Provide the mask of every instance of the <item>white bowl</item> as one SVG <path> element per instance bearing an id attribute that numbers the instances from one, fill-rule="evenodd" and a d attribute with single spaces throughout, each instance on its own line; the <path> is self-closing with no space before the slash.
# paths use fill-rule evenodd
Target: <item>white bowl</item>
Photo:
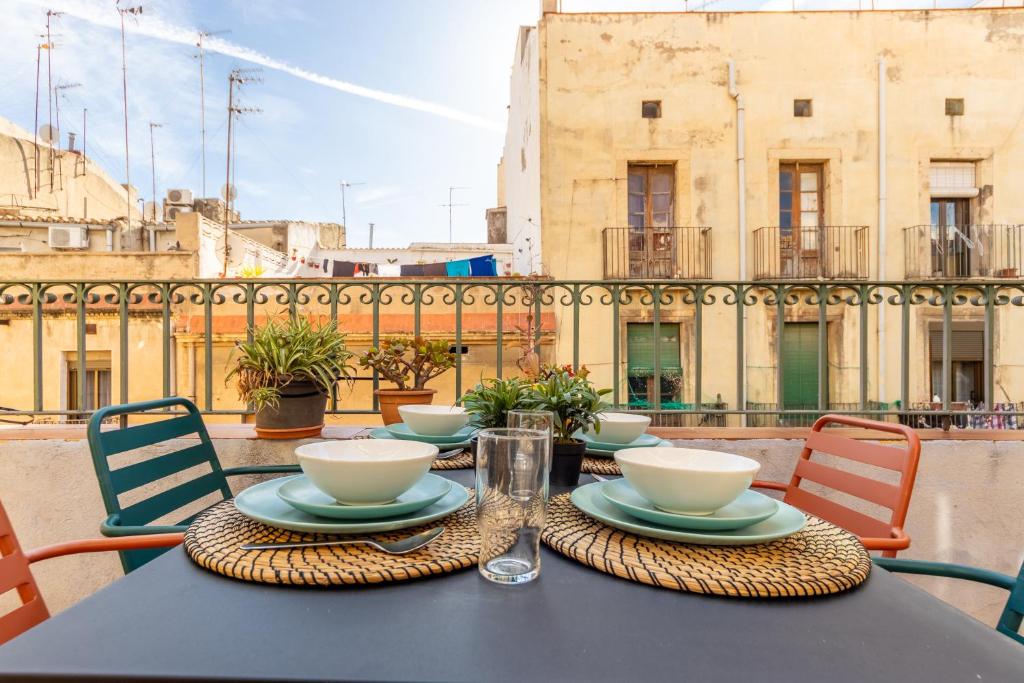
<path id="1" fill-rule="evenodd" d="M 458 406 L 428 405 L 402 405 L 398 409 L 404 423 L 415 433 L 426 436 L 449 436 L 454 434 L 467 424 L 471 416 L 466 411 L 464 407 Z"/>
<path id="2" fill-rule="evenodd" d="M 388 503 L 410 488 L 426 474 L 438 453 L 438 448 L 433 445 L 414 441 L 365 439 L 361 440 L 329 441 L 305 444 L 296 448 L 296 455 L 302 470 L 317 488 L 344 504 L 370 505 Z"/>
<path id="3" fill-rule="evenodd" d="M 651 417 L 634 413 L 610 412 L 598 413 L 600 424 L 600 433 L 596 432 L 594 426 L 588 427 L 585 433 L 595 441 L 606 443 L 625 444 L 631 443 L 644 434 L 651 421 Z"/>
<path id="4" fill-rule="evenodd" d="M 660 509 L 673 513 L 693 515 L 708 515 L 733 501 L 749 487 L 761 466 L 757 461 L 742 456 L 721 452 L 682 448 L 653 447 L 624 449 L 615 453 L 615 458 L 625 478 L 638 493 Z"/>

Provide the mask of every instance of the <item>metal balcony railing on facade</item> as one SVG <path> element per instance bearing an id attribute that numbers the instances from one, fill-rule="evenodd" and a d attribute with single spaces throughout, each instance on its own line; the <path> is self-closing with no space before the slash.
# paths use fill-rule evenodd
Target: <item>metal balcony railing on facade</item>
<path id="1" fill-rule="evenodd" d="M 603 230 L 603 248 L 604 278 L 609 279 L 670 279 L 703 280 L 711 278 L 712 246 L 710 227 L 608 227 Z"/>
<path id="2" fill-rule="evenodd" d="M 438 401 L 453 402 L 482 377 L 516 374 L 538 361 L 590 368 L 595 383 L 613 389 L 606 399 L 620 410 L 640 409 L 664 425 L 804 424 L 823 412 L 835 411 L 918 424 L 933 424 L 938 413 L 946 424 L 1013 429 L 1024 425 L 1024 406 L 1008 402 L 1024 392 L 1011 381 L 1021 360 L 1015 347 L 994 341 L 1024 324 L 1024 282 L 1001 280 L 944 280 L 887 282 L 776 280 L 738 282 L 661 279 L 566 281 L 532 278 L 344 279 L 0 281 L 0 347 L 4 348 L 0 419 L 35 416 L 37 422 L 78 419 L 106 403 L 174 395 L 193 397 L 204 413 L 246 419 L 253 413 L 223 386 L 232 342 L 250 338 L 253 327 L 274 316 L 304 316 L 340 327 L 357 353 L 395 333 L 447 340 L 458 353 Z M 371 389 L 381 386 L 380 378 L 363 371 L 354 390 L 328 405 L 329 414 L 370 415 L 380 411 Z M 881 398 L 872 389 L 877 382 L 876 322 L 883 311 L 893 323 L 885 354 L 888 370 L 899 379 Z M 639 406 L 630 381 L 634 346 L 654 389 L 673 376 L 672 391 L 649 390 Z M 774 395 L 775 401 L 755 405 L 748 398 Z M 961 345 L 963 334 L 975 335 L 973 345 Z M 788 380 L 800 381 L 796 394 L 787 390 Z"/>
<path id="3" fill-rule="evenodd" d="M 924 278 L 958 279 L 963 278 L 1020 278 L 1024 264 L 1024 224 L 972 224 L 968 225 L 920 225 L 904 228 L 905 271 L 907 279 Z"/>
<path id="4" fill-rule="evenodd" d="M 821 226 L 812 228 L 765 226 L 754 231 L 754 279 L 824 279 L 857 280 L 866 279 L 869 275 L 868 230 L 867 226 Z"/>

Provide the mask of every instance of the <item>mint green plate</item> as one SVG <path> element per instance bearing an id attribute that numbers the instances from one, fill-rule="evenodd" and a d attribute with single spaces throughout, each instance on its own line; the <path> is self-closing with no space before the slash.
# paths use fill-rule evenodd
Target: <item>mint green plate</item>
<path id="1" fill-rule="evenodd" d="M 688 515 L 666 512 L 658 509 L 652 503 L 635 491 L 625 479 L 611 480 L 601 490 L 602 495 L 614 505 L 630 515 L 642 520 L 674 528 L 707 531 L 721 531 L 739 529 L 750 526 L 769 518 L 778 511 L 778 501 L 755 491 L 748 489 L 731 503 L 709 515 L 704 516 Z"/>
<path id="2" fill-rule="evenodd" d="M 382 520 L 355 520 L 349 521 L 329 520 L 295 509 L 278 496 L 279 488 L 296 477 L 285 477 L 262 482 L 246 489 L 235 497 L 234 504 L 242 514 L 254 520 L 271 526 L 295 531 L 328 534 L 349 534 L 382 532 L 402 529 L 428 523 L 447 516 L 462 507 L 469 498 L 469 491 L 461 485 L 452 486 L 449 492 L 438 501 L 418 511 Z"/>
<path id="3" fill-rule="evenodd" d="M 587 445 L 585 453 L 596 457 L 613 458 L 616 452 L 627 448 L 648 447 L 674 447 L 674 444 L 670 441 L 656 437 L 654 443 L 646 443 L 642 446 L 636 445 L 636 441 L 630 444 L 608 444 L 595 442 L 584 436 L 577 435 L 577 437 L 583 439 Z M 607 449 L 608 446 L 613 446 L 612 450 Z"/>
<path id="4" fill-rule="evenodd" d="M 456 446 L 463 443 L 467 445 L 472 436 L 478 431 L 476 427 L 468 426 L 463 427 L 452 435 L 444 436 L 438 436 L 420 435 L 414 432 L 405 423 L 395 423 L 382 428 L 372 430 L 371 435 L 375 438 L 387 438 L 376 435 L 380 432 L 387 433 L 391 438 L 415 441 L 442 446 Z"/>
<path id="5" fill-rule="evenodd" d="M 804 514 L 790 505 L 780 502 L 778 511 L 767 519 L 742 529 L 726 531 L 686 531 L 634 518 L 609 502 L 601 492 L 603 487 L 615 481 L 590 483 L 575 489 L 571 495 L 571 502 L 586 515 L 615 528 L 642 536 L 699 545 L 750 545 L 764 543 L 789 536 L 801 530 L 807 522 Z"/>
<path id="6" fill-rule="evenodd" d="M 300 475 L 292 478 L 277 489 L 277 495 L 295 509 L 322 517 L 353 520 L 360 519 L 378 519 L 394 517 L 418 511 L 438 501 L 450 491 L 452 485 L 451 481 L 437 475 L 428 473 L 408 490 L 389 503 L 378 505 L 352 505 L 340 504 L 333 498 L 316 487 L 306 475 Z"/>
<path id="7" fill-rule="evenodd" d="M 643 434 L 633 441 L 625 444 L 615 443 L 603 442 L 579 430 L 574 436 L 582 440 L 587 443 L 588 450 L 592 449 L 604 451 L 613 452 L 627 448 L 646 447 L 657 447 L 665 443 L 663 439 L 651 434 Z"/>

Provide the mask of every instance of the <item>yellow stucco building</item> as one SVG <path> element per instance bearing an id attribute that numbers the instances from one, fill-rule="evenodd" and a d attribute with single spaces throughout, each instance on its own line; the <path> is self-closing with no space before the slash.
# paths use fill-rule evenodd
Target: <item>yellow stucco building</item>
<path id="1" fill-rule="evenodd" d="M 1018 189 L 1024 157 L 1024 91 L 1021 87 L 1024 9 L 711 13 L 557 13 L 551 5 L 535 27 L 522 27 L 512 67 L 509 124 L 498 178 L 519 271 L 564 280 L 619 280 L 803 282 L 819 285 L 838 282 L 1019 280 L 1024 198 Z M 791 288 L 792 301 L 779 309 L 772 289 L 750 289 L 758 303 L 744 308 L 744 344 L 737 350 L 736 306 L 725 305 L 727 289 L 708 285 L 700 319 L 702 343 L 698 341 L 694 289 L 678 290 L 659 306 L 659 339 L 653 339 L 651 299 L 622 300 L 616 322 L 609 302 L 590 306 L 581 320 L 582 360 L 635 404 L 661 403 L 804 407 L 861 405 L 860 367 L 867 365 L 865 404 L 928 403 L 936 396 L 953 404 L 1010 402 L 1024 397 L 1024 353 L 1011 342 L 1020 320 L 1015 306 L 999 306 L 986 326 L 983 306 L 953 306 L 948 396 L 943 383 L 942 306 L 916 305 L 909 311 L 907 374 L 900 367 L 903 319 L 895 287 L 879 289 L 886 305 L 870 305 L 863 318 L 852 289 L 833 290 L 839 299 L 818 305 L 811 289 Z M 559 357 L 569 354 L 571 309 L 559 311 Z M 648 377 L 654 352 L 673 379 L 656 390 Z M 986 346 L 996 369 L 990 378 L 984 371 Z"/>

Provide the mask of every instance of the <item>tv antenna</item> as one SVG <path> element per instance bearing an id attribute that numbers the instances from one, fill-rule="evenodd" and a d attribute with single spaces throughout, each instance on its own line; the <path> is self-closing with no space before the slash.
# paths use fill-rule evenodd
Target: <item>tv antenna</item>
<path id="1" fill-rule="evenodd" d="M 53 36 L 52 31 L 52 21 L 62 16 L 62 12 L 54 11 L 48 9 L 46 13 L 46 38 L 47 60 L 48 125 L 53 126 L 53 99 L 52 76 L 52 50 L 54 46 L 52 40 Z M 54 182 L 54 150 L 52 144 L 49 151 L 50 171 L 50 187 L 52 193 Z"/>
<path id="2" fill-rule="evenodd" d="M 258 113 L 261 109 L 250 107 L 240 107 L 235 104 L 235 90 L 248 83 L 262 82 L 262 73 L 260 69 L 247 69 L 235 68 L 230 73 L 228 79 L 229 84 L 227 132 L 226 177 L 225 184 L 222 191 L 226 204 L 224 215 L 224 240 L 222 278 L 227 276 L 229 249 L 229 241 L 228 236 L 230 215 L 232 203 L 237 193 L 232 183 L 233 176 L 232 157 L 234 145 L 233 128 L 233 121 L 236 116 L 246 113 Z"/>
<path id="3" fill-rule="evenodd" d="M 357 186 L 367 184 L 364 182 L 357 182 L 353 183 L 348 181 L 343 180 L 338 184 L 340 185 L 342 200 L 343 220 L 342 224 L 344 229 L 347 231 L 346 197 L 345 191 L 347 187 Z M 337 231 L 336 236 L 336 249 L 340 249 L 340 241 L 341 231 Z"/>
<path id="4" fill-rule="evenodd" d="M 163 124 L 150 121 L 149 125 L 151 148 L 151 168 L 153 212 L 152 221 L 157 223 L 157 214 L 156 210 L 157 198 L 157 185 L 156 178 L 155 155 L 154 129 L 163 127 Z"/>
<path id="5" fill-rule="evenodd" d="M 55 148 L 59 151 L 61 143 L 61 136 L 59 106 L 62 91 L 82 86 L 80 83 L 58 83 L 54 88 L 54 97 L 56 129 L 56 133 Z M 60 189 L 63 189 L 63 176 L 62 172 L 63 166 L 60 162 L 57 167 L 57 174 Z M 59 153 L 56 159 L 60 160 Z M 50 149 L 53 149 L 53 144 Z"/>
<path id="6" fill-rule="evenodd" d="M 198 50 L 196 57 L 199 63 L 200 79 L 200 111 L 201 145 L 202 187 L 202 191 L 204 198 L 206 195 L 207 180 L 206 171 L 206 137 L 205 114 L 205 96 L 204 39 L 213 36 L 231 32 L 227 30 L 210 31 L 200 30 L 198 34 L 197 46 Z"/>
<path id="7" fill-rule="evenodd" d="M 448 203 L 439 205 L 441 207 L 447 207 L 449 214 L 449 244 L 453 243 L 453 215 L 452 211 L 453 207 L 461 207 L 468 206 L 468 204 L 462 203 L 453 203 L 453 192 L 459 190 L 467 190 L 472 188 L 465 186 L 449 186 L 449 199 Z"/>
<path id="8" fill-rule="evenodd" d="M 127 84 L 126 48 L 125 29 L 125 17 L 130 16 L 135 19 L 143 12 L 143 6 L 124 7 L 120 5 L 121 0 L 117 0 L 115 6 L 120 18 L 121 43 L 122 51 L 122 73 L 124 120 L 125 148 L 126 205 L 127 209 L 126 216 L 126 226 L 130 229 L 131 221 L 131 197 L 130 192 L 131 186 L 130 177 L 128 107 Z"/>

